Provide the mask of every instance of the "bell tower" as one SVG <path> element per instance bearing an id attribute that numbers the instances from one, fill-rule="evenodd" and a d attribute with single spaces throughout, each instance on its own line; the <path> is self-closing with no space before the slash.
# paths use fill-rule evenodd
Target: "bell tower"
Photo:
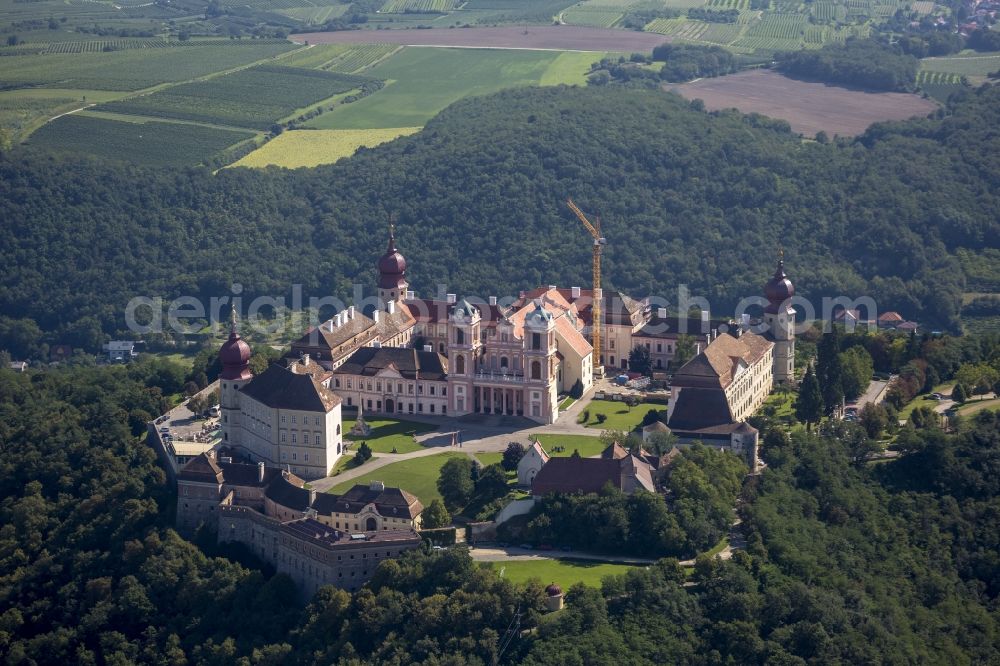
<path id="1" fill-rule="evenodd" d="M 220 387 L 220 403 L 223 443 L 235 446 L 241 444 L 240 391 L 253 377 L 249 367 L 249 361 L 251 357 L 251 348 L 240 336 L 237 329 L 236 309 L 232 308 L 230 320 L 230 335 L 220 349 L 218 356 L 223 368 L 219 375 Z"/>
<path id="2" fill-rule="evenodd" d="M 544 423 L 552 423 L 558 415 L 557 397 L 558 393 L 558 383 L 556 379 L 558 370 L 557 344 L 555 337 L 556 324 L 552 314 L 545 309 L 540 301 L 536 301 L 533 309 L 526 317 L 524 323 L 524 359 L 526 386 L 524 402 L 526 406 L 525 416 Z"/>
<path id="3" fill-rule="evenodd" d="M 408 285 L 406 278 L 406 261 L 402 254 L 397 250 L 394 232 L 394 224 L 390 221 L 388 245 L 386 251 L 377 262 L 379 299 L 384 306 L 391 301 L 401 304 L 405 298 Z"/>
<path id="4" fill-rule="evenodd" d="M 768 337 L 774 342 L 773 357 L 773 373 L 775 382 L 789 382 L 794 380 L 795 331 L 795 311 L 790 304 L 795 292 L 794 286 L 785 273 L 783 262 L 783 251 L 779 251 L 779 261 L 774 274 L 765 286 L 765 295 L 769 303 L 764 312 L 764 320 L 767 327 Z"/>

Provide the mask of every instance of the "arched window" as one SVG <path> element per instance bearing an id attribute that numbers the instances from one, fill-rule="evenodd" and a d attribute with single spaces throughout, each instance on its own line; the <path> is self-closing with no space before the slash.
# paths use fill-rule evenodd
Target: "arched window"
<path id="1" fill-rule="evenodd" d="M 456 358 L 456 374 L 460 375 L 465 373 L 465 364 L 464 355 L 458 355 Z"/>
<path id="2" fill-rule="evenodd" d="M 341 434 L 341 424 L 337 424 L 336 429 L 336 434 L 339 435 Z"/>
<path id="3" fill-rule="evenodd" d="M 508 359 L 505 355 L 500 358 L 500 366 L 501 370 L 505 370 L 508 369 L 509 363 Z"/>
<path id="4" fill-rule="evenodd" d="M 541 379 L 541 366 L 540 362 L 536 360 L 532 362 L 531 371 L 531 378 L 536 380 Z"/>
<path id="5" fill-rule="evenodd" d="M 369 517 L 366 522 L 366 531 L 377 531 L 377 520 L 373 517 Z"/>
<path id="6" fill-rule="evenodd" d="M 464 344 L 465 340 L 465 335 L 463 329 L 458 328 L 456 331 L 456 344 Z"/>

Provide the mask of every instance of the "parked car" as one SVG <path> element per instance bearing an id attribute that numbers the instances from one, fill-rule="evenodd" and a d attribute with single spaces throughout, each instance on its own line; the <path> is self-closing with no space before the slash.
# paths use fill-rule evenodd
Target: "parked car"
<path id="1" fill-rule="evenodd" d="M 532 544 L 523 543 L 519 545 L 520 548 L 528 550 L 532 550 L 533 548 Z"/>
<path id="2" fill-rule="evenodd" d="M 163 426 L 165 427 L 160 427 L 159 431 L 162 433 L 169 433 L 169 427 Z"/>
<path id="3" fill-rule="evenodd" d="M 549 544 L 542 544 L 538 546 L 538 550 L 547 551 L 549 551 L 554 550 L 553 546 Z"/>
<path id="4" fill-rule="evenodd" d="M 936 393 L 932 393 L 930 397 L 934 400 L 939 401 L 944 399 L 944 397 L 941 393 L 935 392 Z"/>

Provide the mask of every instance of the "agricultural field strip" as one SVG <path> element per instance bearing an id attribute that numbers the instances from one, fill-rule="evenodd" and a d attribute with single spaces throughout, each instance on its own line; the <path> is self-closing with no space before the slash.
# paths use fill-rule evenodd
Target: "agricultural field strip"
<path id="1" fill-rule="evenodd" d="M 360 87 L 367 79 L 346 74 L 310 69 L 270 66 L 264 65 L 217 78 L 212 82 L 196 81 L 151 94 L 137 96 L 103 105 L 96 110 L 190 120 L 263 130 L 281 119 L 338 95 Z"/>
<path id="2" fill-rule="evenodd" d="M 152 122 L 173 124 L 190 125 L 234 132 L 246 133 L 255 131 L 245 126 L 229 125 L 196 120 L 139 114 L 135 113 L 120 113 L 95 109 L 93 104 L 80 110 L 75 115 L 112 121 L 125 122 L 136 124 L 146 124 Z"/>

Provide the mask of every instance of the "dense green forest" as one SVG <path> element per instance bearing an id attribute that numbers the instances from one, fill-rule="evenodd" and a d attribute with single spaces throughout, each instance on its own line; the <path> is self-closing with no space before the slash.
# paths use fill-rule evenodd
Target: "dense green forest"
<path id="1" fill-rule="evenodd" d="M 877 125 L 856 140 L 829 143 L 802 142 L 783 122 L 735 112 L 705 113 L 698 104 L 664 92 L 600 87 L 517 90 L 455 103 L 417 134 L 359 154 L 336 165 L 298 171 L 231 169 L 213 175 L 202 169 L 152 169 L 18 151 L 0 157 L 0 262 L 4 267 L 0 288 L 0 347 L 17 354 L 14 343 L 48 331 L 46 341 L 93 349 L 103 336 L 122 329 L 125 305 L 133 296 L 227 296 L 234 281 L 243 285 L 244 304 L 257 295 L 288 295 L 293 283 L 302 283 L 306 295 L 350 297 L 353 282 L 372 288 L 374 260 L 384 248 L 386 218 L 396 215 L 399 245 L 408 258 L 412 285 L 423 295 L 445 290 L 484 296 L 509 294 L 541 284 L 586 285 L 590 278 L 590 243 L 564 203 L 568 195 L 601 219 L 607 238 L 603 285 L 639 296 L 662 295 L 674 302 L 679 283 L 710 299 L 715 313 L 730 310 L 741 297 L 760 294 L 781 246 L 798 293 L 815 300 L 826 295 L 874 295 L 882 310 L 894 309 L 931 327 L 955 327 L 966 279 L 956 253 L 976 259 L 1000 240 L 1000 203 L 996 186 L 1000 171 L 1000 89 L 988 87 L 961 96 L 940 118 Z"/>
<path id="2" fill-rule="evenodd" d="M 919 61 L 902 47 L 892 46 L 868 40 L 850 40 L 843 44 L 826 45 L 823 49 L 782 53 L 777 59 L 777 66 L 780 71 L 791 76 L 834 83 L 847 86 L 883 91 L 912 91 L 915 87 Z"/>
<path id="3" fill-rule="evenodd" d="M 499 662 L 536 664 L 995 663 L 1000 657 L 996 605 L 1000 587 L 1000 485 L 1000 415 L 983 411 L 949 435 L 932 427 L 905 433 L 902 459 L 873 467 L 851 463 L 852 425 L 788 437 L 777 430 L 767 432 L 766 471 L 743 488 L 741 510 L 748 547 L 727 563 L 701 557 L 690 580 L 672 559 L 604 581 L 602 589 L 571 588 L 564 613 L 542 615 L 542 580 L 519 587 L 499 577 L 495 569 L 477 567 L 462 549 L 415 553 L 382 564 L 370 584 L 354 594 L 325 587 L 303 607 L 289 579 L 206 555 L 169 529 L 173 499 L 151 451 L 133 437 L 143 426 L 129 421 L 133 411 L 157 412 L 163 399 L 156 372 L 141 362 L 128 368 L 67 368 L 19 375 L 0 368 L 0 655 L 8 663 L 303 664 L 491 664 L 499 652 L 500 638 L 519 611 L 522 629 L 538 629 L 514 640 Z"/>

